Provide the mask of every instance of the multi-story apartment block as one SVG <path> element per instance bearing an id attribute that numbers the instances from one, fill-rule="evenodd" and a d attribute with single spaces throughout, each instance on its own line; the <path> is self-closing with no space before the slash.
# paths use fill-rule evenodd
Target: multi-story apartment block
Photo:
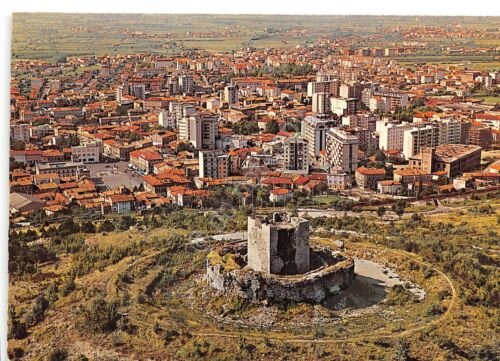
<path id="1" fill-rule="evenodd" d="M 361 114 L 349 115 L 342 118 L 342 124 L 351 127 L 358 127 L 370 130 L 371 131 L 376 131 L 376 123 L 379 118 L 375 115 L 370 113 L 363 113 Z"/>
<path id="2" fill-rule="evenodd" d="M 404 132 L 403 139 L 403 154 L 406 160 L 419 152 L 422 149 L 428 147 L 437 147 L 440 143 L 440 130 L 439 125 L 435 123 L 421 128 L 413 128 Z"/>
<path id="3" fill-rule="evenodd" d="M 324 81 L 308 82 L 307 92 L 307 96 L 310 97 L 317 93 L 326 93 L 328 98 L 329 96 L 337 97 L 339 96 L 340 88 L 340 82 L 337 80 L 328 80 Z"/>
<path id="4" fill-rule="evenodd" d="M 233 105 L 238 104 L 239 99 L 238 94 L 239 90 L 237 86 L 233 86 L 229 85 L 224 88 L 224 102 L 226 102 L 230 105 Z"/>
<path id="5" fill-rule="evenodd" d="M 194 86 L 193 77 L 190 75 L 183 75 L 179 76 L 179 89 L 180 93 L 185 94 L 192 94 L 194 91 Z"/>
<path id="6" fill-rule="evenodd" d="M 345 131 L 338 128 L 331 128 L 327 131 L 326 138 L 326 153 L 327 159 L 331 166 L 333 167 L 337 166 L 342 168 L 346 172 L 352 174 L 356 170 L 358 163 L 358 147 L 359 141 L 357 137 Z"/>
<path id="7" fill-rule="evenodd" d="M 313 113 L 322 114 L 326 114 L 330 112 L 331 108 L 330 103 L 330 99 L 327 93 L 314 93 L 312 96 L 312 111 Z"/>
<path id="8" fill-rule="evenodd" d="M 481 148 L 486 149 L 490 147 L 492 143 L 492 137 L 491 128 L 485 126 L 480 123 L 473 122 L 470 127 L 468 135 L 469 139 L 469 144 L 474 145 L 480 146 Z"/>
<path id="9" fill-rule="evenodd" d="M 439 127 L 440 139 L 439 144 L 464 144 L 468 143 L 468 129 L 471 123 L 452 119 L 445 119 L 439 122 Z"/>
<path id="10" fill-rule="evenodd" d="M 204 150 L 199 152 L 199 178 L 205 178 L 209 177 L 212 178 L 226 178 L 229 174 L 229 156 L 220 150 Z"/>
<path id="11" fill-rule="evenodd" d="M 189 140 L 189 117 L 196 112 L 196 107 L 194 103 L 188 103 L 170 102 L 169 105 L 169 114 L 173 116 L 174 119 L 172 121 L 177 125 L 173 128 L 178 127 L 179 133 L 179 139 L 184 140 Z"/>
<path id="12" fill-rule="evenodd" d="M 43 124 L 38 126 L 34 126 L 30 128 L 30 136 L 32 137 L 41 139 L 42 138 L 49 135 L 53 135 L 55 132 L 53 127 L 49 124 Z"/>
<path id="13" fill-rule="evenodd" d="M 283 147 L 284 149 L 284 167 L 285 171 L 286 171 L 308 174 L 308 142 L 302 138 L 298 137 L 296 138 L 290 138 L 284 141 Z"/>
<path id="14" fill-rule="evenodd" d="M 142 172 L 146 174 L 153 172 L 153 168 L 154 164 L 161 162 L 163 159 L 159 153 L 152 151 L 142 149 L 138 150 L 130 152 L 130 163 L 136 167 Z"/>
<path id="15" fill-rule="evenodd" d="M 376 190 L 378 182 L 384 180 L 386 175 L 386 170 L 383 168 L 371 168 L 361 167 L 357 169 L 356 168 L 355 177 L 357 185 L 361 188 Z"/>
<path id="16" fill-rule="evenodd" d="M 218 117 L 216 114 L 208 113 L 204 113 L 198 112 L 189 117 L 189 134 L 188 139 L 193 145 L 197 149 L 207 149 L 212 150 L 216 148 L 216 138 L 218 134 L 218 129 L 217 125 L 218 121 Z"/>
<path id="17" fill-rule="evenodd" d="M 379 135 L 379 148 L 382 150 L 394 150 L 403 151 L 403 140 L 404 132 L 411 129 L 416 126 L 413 124 L 404 122 L 399 124 L 394 123 L 385 121 L 378 121 L 376 128 Z"/>
<path id="18" fill-rule="evenodd" d="M 354 98 L 341 98 L 331 97 L 330 100 L 331 111 L 338 116 L 345 116 L 355 114 L 358 109 L 358 99 Z"/>
<path id="19" fill-rule="evenodd" d="M 383 99 L 385 105 L 386 111 L 394 111 L 398 107 L 404 108 L 408 106 L 408 95 L 404 93 L 398 91 L 392 90 L 387 90 L 382 89 L 378 90 L 373 90 L 371 93 L 371 98 L 375 97 L 379 97 Z M 370 93 L 365 93 L 364 95 L 365 97 Z"/>
<path id="20" fill-rule="evenodd" d="M 308 151 L 309 159 L 312 160 L 319 156 L 320 152 L 326 148 L 326 133 L 328 129 L 329 125 L 329 121 L 320 119 L 316 117 L 312 116 L 307 116 L 301 124 L 301 133 L 303 138 L 307 141 L 308 145 Z"/>
<path id="21" fill-rule="evenodd" d="M 11 125 L 10 128 L 10 136 L 11 140 L 15 140 L 20 141 L 27 143 L 29 142 L 30 138 L 30 125 L 28 124 L 19 124 L 15 125 Z"/>

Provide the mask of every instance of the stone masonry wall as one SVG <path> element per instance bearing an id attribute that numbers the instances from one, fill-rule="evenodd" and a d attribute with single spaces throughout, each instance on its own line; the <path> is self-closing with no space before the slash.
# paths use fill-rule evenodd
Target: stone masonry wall
<path id="1" fill-rule="evenodd" d="M 325 300 L 329 295 L 336 294 L 350 285 L 354 277 L 354 260 L 346 259 L 337 264 L 316 270 L 300 276 L 280 276 L 255 272 L 251 270 L 241 270 L 223 271 L 223 267 L 219 264 L 215 265 L 207 265 L 207 281 L 212 287 L 225 294 L 233 294 L 254 302 L 277 303 L 291 301 L 300 302 L 319 303 Z"/>

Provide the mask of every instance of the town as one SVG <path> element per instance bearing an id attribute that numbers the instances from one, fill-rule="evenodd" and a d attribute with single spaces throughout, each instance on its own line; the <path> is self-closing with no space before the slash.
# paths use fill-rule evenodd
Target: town
<path id="1" fill-rule="evenodd" d="M 23 213 L 41 209 L 51 216 L 63 212 L 70 203 L 102 215 L 146 210 L 167 204 L 199 208 L 216 203 L 211 199 L 214 188 L 252 185 L 252 192 L 242 192 L 239 203 L 283 205 L 298 195 L 317 196 L 333 193 L 363 199 L 389 200 L 399 196 L 413 199 L 498 186 L 500 163 L 488 163 L 485 152 L 499 148 L 500 110 L 498 104 L 486 104 L 472 94 L 477 89 L 499 94 L 500 72 L 483 72 L 464 66 L 425 64 L 410 68 L 386 57 L 394 49 L 358 48 L 323 41 L 315 49 L 294 48 L 290 50 L 246 48 L 234 53 L 209 54 L 203 51 L 188 51 L 177 57 L 164 58 L 153 54 L 131 54 L 124 56 L 70 57 L 56 64 L 33 61 L 14 62 L 11 101 L 11 194 L 13 211 L 21 216 L 17 221 L 23 221 Z M 30 78 L 15 78 L 28 73 Z"/>
<path id="2" fill-rule="evenodd" d="M 63 360 L 437 360 L 492 360 L 498 358 L 498 236 L 500 221 L 500 43 L 498 18 L 368 17 L 299 17 L 232 15 L 181 15 L 18 14 L 14 16 L 10 91 L 9 218 L 9 359 Z"/>

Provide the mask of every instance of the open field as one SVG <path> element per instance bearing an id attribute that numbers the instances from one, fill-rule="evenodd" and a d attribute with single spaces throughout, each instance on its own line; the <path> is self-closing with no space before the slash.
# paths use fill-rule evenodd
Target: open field
<path id="1" fill-rule="evenodd" d="M 365 35 L 376 34 L 382 29 L 398 26 L 438 26 L 453 23 L 459 23 L 463 26 L 481 29 L 500 27 L 500 21 L 494 17 L 479 18 L 469 17 L 412 17 L 390 16 L 280 16 L 258 15 L 190 15 L 128 14 L 59 14 L 55 13 L 37 14 L 18 13 L 13 17 L 12 59 L 39 59 L 54 61 L 63 56 L 74 55 L 95 55 L 151 52 L 167 55 L 177 54 L 184 49 L 199 47 L 211 52 L 236 50 L 244 46 L 284 48 L 304 44 L 315 40 L 319 36 L 328 36 L 338 38 L 353 35 Z M 497 64 L 493 57 L 472 58 L 464 57 L 432 56 L 428 61 L 453 61 L 468 60 Z M 397 36 L 386 33 L 384 39 L 364 40 L 357 45 L 365 46 L 389 46 L 392 42 L 400 40 Z M 481 46 L 494 45 L 497 39 L 480 39 L 464 39 L 463 41 Z M 305 33 L 299 36 L 288 36 L 286 30 L 294 28 L 306 29 Z M 219 36 L 212 38 L 201 38 L 195 34 L 209 31 L 220 32 Z M 429 38 L 432 47 L 451 42 L 449 39 Z M 420 57 L 409 59 L 402 58 L 400 60 L 421 61 Z"/>

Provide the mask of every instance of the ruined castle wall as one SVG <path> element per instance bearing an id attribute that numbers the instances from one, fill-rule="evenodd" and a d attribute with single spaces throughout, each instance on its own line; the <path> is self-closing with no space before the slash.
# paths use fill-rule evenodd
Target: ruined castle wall
<path id="1" fill-rule="evenodd" d="M 346 260 L 337 264 L 299 276 L 288 276 L 284 277 L 252 271 L 236 270 L 224 272 L 219 265 L 212 266 L 208 265 L 207 270 L 207 280 L 212 287 L 226 294 L 233 294 L 254 302 L 262 302 L 279 303 L 289 301 L 319 303 L 325 300 L 329 295 L 336 294 L 350 285 L 354 277 L 354 261 Z"/>

